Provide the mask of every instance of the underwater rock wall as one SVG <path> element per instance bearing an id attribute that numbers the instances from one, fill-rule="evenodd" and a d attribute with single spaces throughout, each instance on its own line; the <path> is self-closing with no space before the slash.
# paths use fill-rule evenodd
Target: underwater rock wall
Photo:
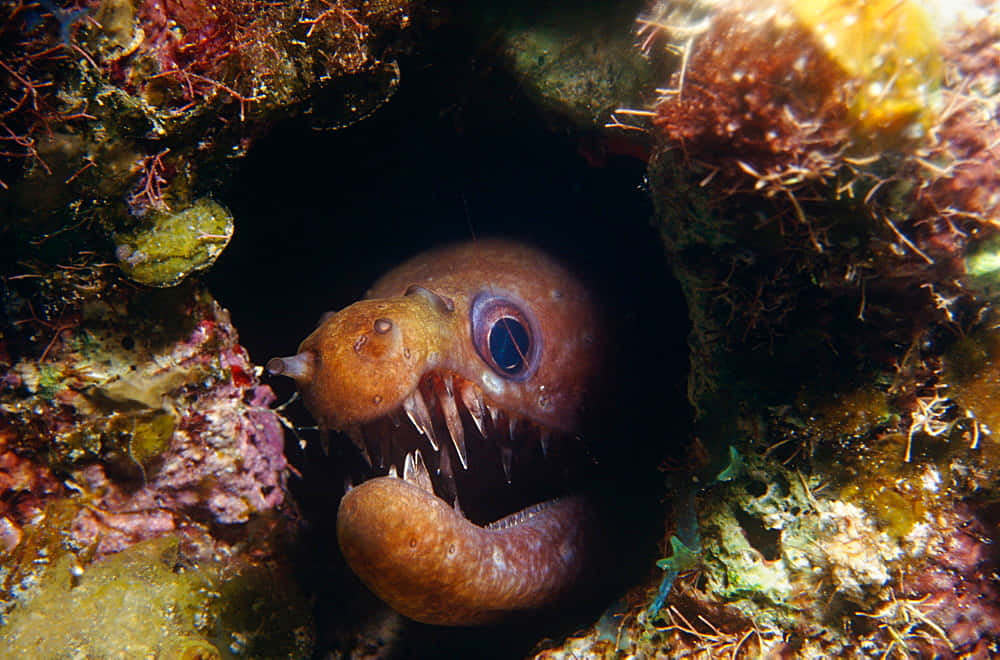
<path id="1" fill-rule="evenodd" d="M 91 657 L 194 657 L 229 657 L 231 644 L 255 655 L 299 657 L 312 646 L 307 606 L 288 566 L 287 545 L 296 533 L 296 512 L 287 495 L 283 428 L 269 387 L 260 384 L 226 312 L 196 283 L 167 290 L 137 288 L 108 265 L 81 263 L 52 272 L 39 271 L 8 279 L 3 303 L 9 316 L 0 345 L 7 364 L 0 389 L 0 520 L 3 528 L 0 644 L 11 657 L 56 657 L 72 651 Z M 240 611 L 253 602 L 256 616 Z M 223 625 L 236 615 L 238 625 Z"/>
<path id="2" fill-rule="evenodd" d="M 220 201 L 237 163 L 255 141 L 283 118 L 314 114 L 316 128 L 342 128 L 371 114 L 395 92 L 399 74 L 395 59 L 411 17 L 409 2 L 44 1 L 0 3 L 0 233 L 3 247 L 0 330 L 0 654 L 15 657 L 307 657 L 315 642 L 313 619 L 292 565 L 301 519 L 288 493 L 284 421 L 273 408 L 274 396 L 239 341 L 228 314 L 192 276 L 211 267 L 229 243 L 238 221 Z"/>
<path id="3" fill-rule="evenodd" d="M 619 109 L 612 123 L 618 130 L 647 131 L 658 145 L 649 167 L 649 183 L 663 240 L 687 299 L 692 322 L 689 397 L 697 412 L 688 460 L 665 462 L 674 535 L 663 542 L 665 577 L 657 589 L 635 590 L 630 606 L 593 631 L 541 656 L 636 654 L 641 657 L 994 657 L 1000 650 L 998 475 L 996 345 L 992 255 L 1000 222 L 1000 24 L 995 3 L 793 2 L 658 2 L 639 18 L 637 31 L 650 58 L 672 61 L 676 70 L 653 109 Z M 693 534 L 680 521 L 696 517 Z"/>
<path id="4" fill-rule="evenodd" d="M 546 13 L 545 30 L 509 29 L 497 49 L 549 125 L 587 135 L 612 98 L 635 104 L 635 89 L 651 76 L 663 76 L 655 104 L 614 111 L 598 148 L 581 149 L 596 166 L 611 148 L 650 158 L 647 182 L 658 228 L 687 301 L 692 325 L 688 397 L 696 416 L 685 456 L 664 457 L 664 559 L 594 626 L 563 640 L 539 640 L 538 657 L 989 657 L 1000 654 L 998 490 L 1000 345 L 995 314 L 1000 217 L 1000 24 L 995 3 L 741 1 L 652 3 L 636 22 L 636 50 L 624 55 L 618 37 L 586 47 L 602 30 Z M 2 228 L 18 260 L 4 265 L 0 360 L 0 647 L 17 654 L 155 655 L 165 657 L 308 657 L 315 649 L 316 626 L 293 555 L 302 520 L 288 494 L 283 421 L 225 312 L 193 277 L 212 266 L 239 223 L 217 200 L 221 184 L 257 137 L 282 117 L 305 114 L 327 128 L 343 127 L 372 113 L 394 93 L 410 3 L 7 3 L 0 21 L 4 89 L 13 90 L 0 112 Z M 379 655 L 406 646 L 402 624 L 381 611 L 368 631 L 340 621 L 344 647 Z M 668 452 L 668 431 L 647 441 Z"/>
<path id="5" fill-rule="evenodd" d="M 315 112 L 318 126 L 343 127 L 367 116 L 394 94 L 400 73 L 393 57 L 410 19 L 410 2 L 301 2 L 133 0 L 47 0 L 38 3 L 6 2 L 0 8 L 0 83 L 6 91 L 0 110 L 0 206 L 18 234 L 36 238 L 86 228 L 119 248 L 118 259 L 128 271 L 144 260 L 135 245 L 148 232 L 159 242 L 171 242 L 170 232 L 210 205 L 220 206 L 212 197 L 229 179 L 237 161 L 277 120 Z M 168 286 L 192 271 L 210 266 L 215 255 L 204 256 L 178 273 L 139 276 L 142 283 Z M 198 239 L 226 245 L 229 233 L 201 231 Z M 225 216 L 228 212 L 220 207 L 212 215 Z"/>

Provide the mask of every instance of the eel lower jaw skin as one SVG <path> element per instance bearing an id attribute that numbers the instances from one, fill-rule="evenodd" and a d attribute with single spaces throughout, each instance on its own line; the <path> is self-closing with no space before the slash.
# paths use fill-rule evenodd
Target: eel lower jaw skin
<path id="1" fill-rule="evenodd" d="M 572 592 L 588 562 L 588 550 L 596 533 L 593 517 L 582 497 L 562 497 L 528 505 L 512 515 L 502 515 L 523 504 L 524 483 L 542 480 L 551 492 L 558 469 L 551 446 L 562 447 L 562 436 L 490 403 L 473 383 L 449 374 L 434 373 L 426 377 L 396 412 L 380 420 L 350 428 L 348 434 L 371 464 L 389 472 L 350 489 L 338 507 L 337 540 L 350 567 L 375 594 L 403 615 L 425 623 L 441 625 L 475 625 L 499 621 L 509 614 L 551 607 Z M 477 521 L 496 521 L 480 527 L 466 515 Z"/>
<path id="2" fill-rule="evenodd" d="M 401 614 L 423 623 L 454 626 L 496 623 L 515 613 L 545 608 L 561 602 L 572 592 L 589 565 L 587 554 L 596 533 L 587 505 L 581 497 L 560 498 L 529 507 L 485 527 L 475 525 L 433 493 L 430 477 L 418 451 L 408 456 L 403 476 L 378 477 L 353 488 L 344 496 L 338 510 L 337 527 L 338 542 L 349 566 L 375 594 Z"/>

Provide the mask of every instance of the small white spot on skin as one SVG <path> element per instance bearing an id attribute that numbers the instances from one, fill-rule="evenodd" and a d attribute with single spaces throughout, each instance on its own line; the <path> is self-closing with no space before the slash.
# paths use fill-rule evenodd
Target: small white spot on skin
<path id="1" fill-rule="evenodd" d="M 481 378 L 482 385 L 485 390 L 494 395 L 499 395 L 503 393 L 505 389 L 505 384 L 498 376 L 488 371 L 483 371 Z"/>
<path id="2" fill-rule="evenodd" d="M 508 570 L 508 566 L 502 552 L 496 545 L 493 549 L 492 557 L 492 561 L 495 567 L 499 570 L 504 572 Z"/>
<path id="3" fill-rule="evenodd" d="M 561 558 L 566 565 L 570 565 L 573 561 L 576 553 L 572 543 L 567 540 L 562 543 L 559 548 L 559 554 Z"/>
<path id="4" fill-rule="evenodd" d="M 562 298 L 563 294 L 560 290 L 556 289 L 555 289 L 550 292 L 550 297 L 554 300 L 558 300 Z"/>

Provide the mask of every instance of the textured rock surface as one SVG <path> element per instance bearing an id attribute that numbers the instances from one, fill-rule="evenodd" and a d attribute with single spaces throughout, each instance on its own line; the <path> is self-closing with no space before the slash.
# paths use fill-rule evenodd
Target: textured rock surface
<path id="1" fill-rule="evenodd" d="M 0 484 L 4 491 L 0 512 L 3 534 L 2 591 L 4 647 L 30 654 L 42 634 L 46 657 L 77 652 L 96 656 L 162 654 L 180 643 L 179 657 L 233 634 L 259 653 L 299 657 L 311 647 L 311 624 L 300 589 L 287 569 L 286 544 L 295 534 L 296 512 L 287 498 L 283 432 L 269 388 L 259 383 L 226 313 L 196 284 L 168 290 L 137 289 L 105 266 L 82 266 L 15 280 L 4 296 L 4 307 L 14 315 L 3 329 L 4 374 L 0 394 Z M 249 600 L 260 603 L 254 613 L 240 612 L 238 625 L 228 629 L 220 623 Z M 271 621 L 277 610 L 290 612 L 287 619 Z M 214 653 L 229 656 L 224 645 Z M 118 618 L 96 613 L 114 611 Z"/>

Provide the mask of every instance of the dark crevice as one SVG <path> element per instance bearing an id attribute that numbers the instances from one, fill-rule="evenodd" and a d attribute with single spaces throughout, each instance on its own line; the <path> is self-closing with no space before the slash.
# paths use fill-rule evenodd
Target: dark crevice
<path id="1" fill-rule="evenodd" d="M 552 131 L 512 78 L 485 61 L 472 39 L 456 30 L 440 30 L 421 46 L 423 52 L 401 60 L 401 83 L 396 96 L 370 118 L 340 131 L 316 131 L 305 117 L 279 126 L 251 150 L 223 201 L 236 217 L 237 229 L 232 242 L 205 278 L 214 296 L 231 312 L 242 342 L 257 365 L 275 356 L 293 354 L 324 312 L 339 309 L 360 298 L 375 279 L 417 252 L 446 243 L 495 236 L 527 240 L 550 252 L 584 277 L 606 304 L 619 334 L 613 369 L 622 386 L 607 406 L 611 412 L 589 439 L 588 459 L 609 477 L 605 486 L 629 535 L 613 539 L 623 564 L 645 571 L 656 557 L 630 562 L 628 555 L 654 548 L 663 480 L 655 469 L 668 445 L 684 439 L 687 316 L 677 284 L 673 281 L 655 228 L 650 225 L 651 205 L 642 185 L 646 164 L 633 158 L 611 157 L 600 167 L 591 167 L 581 153 L 581 136 Z M 293 478 L 289 486 L 307 524 L 298 562 L 316 604 L 320 654 L 341 644 L 359 620 L 358 607 L 379 611 L 339 559 L 334 524 L 347 473 L 358 470 L 362 460 L 350 442 L 333 434 L 329 455 L 323 455 L 316 431 L 300 430 L 306 449 L 290 436 L 285 451 L 303 478 Z M 558 636 L 560 627 L 529 620 L 523 626 L 448 631 L 407 623 L 405 646 L 395 657 L 523 657 L 542 636 Z M 299 402 L 283 411 L 293 423 L 305 427 L 315 424 Z M 295 392 L 290 379 L 269 378 L 281 403 Z"/>

